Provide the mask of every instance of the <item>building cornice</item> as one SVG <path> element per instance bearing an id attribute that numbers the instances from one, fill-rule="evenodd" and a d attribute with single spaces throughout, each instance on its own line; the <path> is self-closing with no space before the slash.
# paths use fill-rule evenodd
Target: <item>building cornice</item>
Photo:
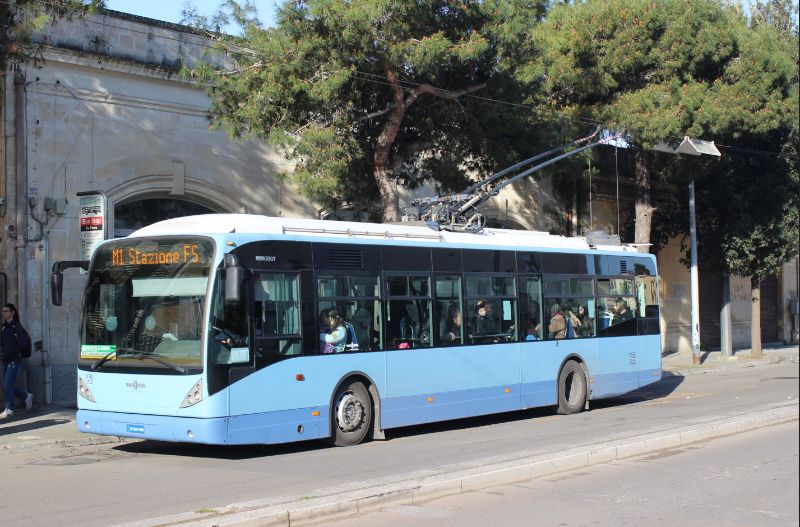
<path id="1" fill-rule="evenodd" d="M 80 66 L 92 69 L 102 69 L 119 73 L 123 73 L 192 85 L 193 82 L 182 79 L 179 74 L 180 68 L 168 67 L 158 64 L 145 62 L 130 58 L 112 56 L 107 54 L 97 53 L 88 51 L 49 46 L 44 48 L 44 55 L 45 61 L 49 61 Z"/>
<path id="2" fill-rule="evenodd" d="M 98 11 L 102 15 L 127 21 L 177 32 L 196 35 L 202 37 L 206 36 L 205 32 L 187 25 L 179 24 L 141 16 L 104 8 Z"/>

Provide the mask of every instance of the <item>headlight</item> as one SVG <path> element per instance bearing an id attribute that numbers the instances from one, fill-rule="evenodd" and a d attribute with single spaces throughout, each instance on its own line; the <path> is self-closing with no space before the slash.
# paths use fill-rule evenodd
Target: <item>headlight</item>
<path id="1" fill-rule="evenodd" d="M 181 403 L 180 408 L 186 408 L 196 404 L 201 401 L 203 397 L 202 388 L 202 381 L 198 380 L 196 384 L 192 387 Z"/>
<path id="2" fill-rule="evenodd" d="M 96 402 L 93 395 L 91 391 L 86 384 L 83 378 L 79 376 L 79 394 L 84 398 L 92 402 Z"/>

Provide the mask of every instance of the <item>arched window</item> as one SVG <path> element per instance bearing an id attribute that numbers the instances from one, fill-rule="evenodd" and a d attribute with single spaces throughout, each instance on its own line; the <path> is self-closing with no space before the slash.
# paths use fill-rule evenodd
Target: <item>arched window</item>
<path id="1" fill-rule="evenodd" d="M 114 206 L 114 237 L 123 237 L 128 235 L 140 228 L 164 220 L 183 216 L 203 214 L 212 214 L 218 212 L 204 205 L 186 200 L 171 198 L 148 198 L 129 201 Z"/>

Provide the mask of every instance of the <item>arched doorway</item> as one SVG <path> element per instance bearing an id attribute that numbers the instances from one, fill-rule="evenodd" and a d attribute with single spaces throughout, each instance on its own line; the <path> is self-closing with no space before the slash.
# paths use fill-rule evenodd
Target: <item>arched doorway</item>
<path id="1" fill-rule="evenodd" d="M 510 222 L 496 219 L 487 219 L 485 226 L 489 228 L 501 229 L 516 230 L 523 230 L 522 228 Z"/>
<path id="2" fill-rule="evenodd" d="M 218 212 L 204 205 L 189 200 L 164 197 L 153 197 L 123 202 L 114 206 L 114 237 L 122 237 L 127 236 L 139 228 L 164 220 L 188 215 L 211 214 Z"/>

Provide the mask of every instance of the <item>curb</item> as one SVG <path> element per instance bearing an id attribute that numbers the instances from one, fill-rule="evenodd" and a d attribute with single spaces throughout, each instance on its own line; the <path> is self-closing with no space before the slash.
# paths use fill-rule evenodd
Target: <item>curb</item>
<path id="1" fill-rule="evenodd" d="M 493 459 L 476 462 L 469 466 L 459 465 L 407 474 L 397 481 L 380 480 L 363 482 L 359 484 L 323 490 L 313 496 L 296 496 L 236 504 L 202 513 L 183 513 L 124 524 L 125 527 L 163 527 L 179 525 L 183 527 L 253 527 L 306 525 L 342 519 L 396 504 L 412 505 L 438 498 L 496 486 L 520 482 L 599 464 L 676 448 L 703 441 L 797 420 L 800 408 L 796 402 L 730 417 L 714 419 L 665 431 L 642 434 L 569 449 L 565 451 L 528 454 L 512 459 Z"/>
<path id="2" fill-rule="evenodd" d="M 50 449 L 71 448 L 97 445 L 113 443 L 123 443 L 131 441 L 123 437 L 109 436 L 99 436 L 70 439 L 61 439 L 38 441 L 30 441 L 14 443 L 9 443 L 0 445 L 0 454 L 27 451 L 34 451 Z"/>

